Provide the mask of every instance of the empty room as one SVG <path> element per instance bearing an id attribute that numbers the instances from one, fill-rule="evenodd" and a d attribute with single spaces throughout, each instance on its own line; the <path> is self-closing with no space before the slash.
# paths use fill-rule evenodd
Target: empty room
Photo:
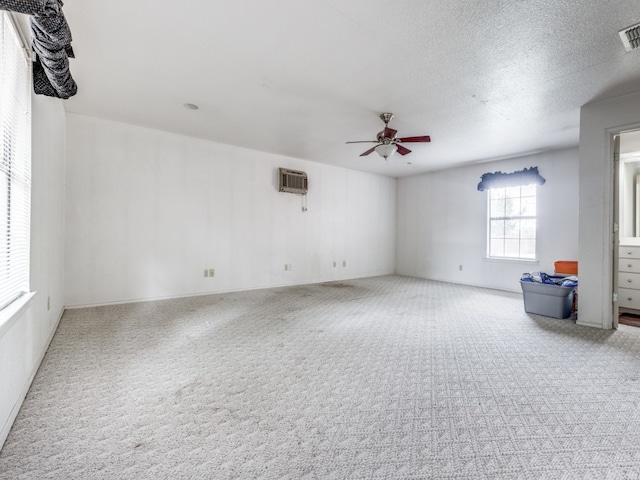
<path id="1" fill-rule="evenodd" d="M 640 12 L 636 1 L 593 2 L 335 1 L 220 2 L 0 0 L 1 259 L 0 264 L 0 479 L 640 479 Z"/>

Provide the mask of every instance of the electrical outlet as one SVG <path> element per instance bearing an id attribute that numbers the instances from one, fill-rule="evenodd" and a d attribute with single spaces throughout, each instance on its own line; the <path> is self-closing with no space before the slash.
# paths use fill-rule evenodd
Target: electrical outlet
<path id="1" fill-rule="evenodd" d="M 50 309 L 50 296 L 48 296 L 47 299 L 47 311 L 51 310 Z"/>
<path id="2" fill-rule="evenodd" d="M 209 276 L 209 272 L 206 268 L 204 271 L 204 277 L 208 277 Z"/>
<path id="3" fill-rule="evenodd" d="M 463 269 L 463 265 L 459 265 L 459 271 L 462 271 Z"/>
<path id="4" fill-rule="evenodd" d="M 334 261 L 333 264 L 334 269 L 337 265 L 337 262 Z"/>
<path id="5" fill-rule="evenodd" d="M 215 273 L 214 269 L 212 268 L 210 269 L 209 270 L 209 277 L 214 277 Z"/>
<path id="6" fill-rule="evenodd" d="M 346 260 L 343 260 L 343 267 L 346 267 L 347 265 Z"/>

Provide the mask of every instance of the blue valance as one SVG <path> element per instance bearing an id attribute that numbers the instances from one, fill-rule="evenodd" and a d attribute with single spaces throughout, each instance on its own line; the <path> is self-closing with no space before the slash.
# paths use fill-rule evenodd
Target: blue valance
<path id="1" fill-rule="evenodd" d="M 492 173 L 486 173 L 481 176 L 481 181 L 477 187 L 478 191 L 484 191 L 493 188 L 520 186 L 535 184 L 540 185 L 544 184 L 547 181 L 538 173 L 538 167 L 532 167 L 511 173 L 496 172 Z"/>

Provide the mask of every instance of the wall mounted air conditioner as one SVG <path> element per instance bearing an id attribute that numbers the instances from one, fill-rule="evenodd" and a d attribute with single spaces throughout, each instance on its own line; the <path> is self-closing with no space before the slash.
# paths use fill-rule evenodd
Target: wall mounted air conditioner
<path id="1" fill-rule="evenodd" d="M 301 194 L 307 194 L 308 188 L 308 180 L 306 172 L 287 169 L 283 168 L 279 168 L 279 191 L 283 192 Z"/>

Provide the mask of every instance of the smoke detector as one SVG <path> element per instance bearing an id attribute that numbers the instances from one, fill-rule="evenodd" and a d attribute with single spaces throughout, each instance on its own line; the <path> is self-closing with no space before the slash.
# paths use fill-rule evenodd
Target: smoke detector
<path id="1" fill-rule="evenodd" d="M 640 23 L 635 25 L 628 27 L 618 32 L 622 41 L 627 52 L 635 49 L 640 47 Z"/>

